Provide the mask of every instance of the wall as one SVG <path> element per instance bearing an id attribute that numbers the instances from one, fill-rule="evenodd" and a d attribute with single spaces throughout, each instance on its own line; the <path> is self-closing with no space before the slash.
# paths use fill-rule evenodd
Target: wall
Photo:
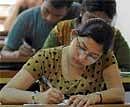
<path id="1" fill-rule="evenodd" d="M 116 26 L 120 29 L 124 36 L 130 47 L 130 0 L 117 0 L 117 8 L 118 12 Z"/>

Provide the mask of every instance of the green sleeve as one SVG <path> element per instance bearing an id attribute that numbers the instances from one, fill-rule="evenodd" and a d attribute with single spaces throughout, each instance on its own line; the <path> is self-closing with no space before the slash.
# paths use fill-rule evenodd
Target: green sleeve
<path id="1" fill-rule="evenodd" d="M 127 43 L 123 37 L 119 30 L 115 30 L 115 37 L 114 52 L 116 57 L 119 65 L 119 68 L 122 70 L 120 71 L 126 72 L 130 71 L 130 49 Z"/>
<path id="2" fill-rule="evenodd" d="M 57 29 L 56 31 L 57 27 L 56 29 L 57 26 L 54 27 L 56 28 L 53 28 L 45 42 L 43 46 L 43 48 L 49 48 L 58 46 L 57 31 L 56 33 Z"/>

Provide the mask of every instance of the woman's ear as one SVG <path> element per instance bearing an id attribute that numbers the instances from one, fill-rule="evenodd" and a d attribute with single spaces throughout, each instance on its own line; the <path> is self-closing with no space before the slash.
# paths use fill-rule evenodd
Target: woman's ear
<path id="1" fill-rule="evenodd" d="M 70 37 L 71 41 L 76 37 L 78 36 L 78 32 L 77 29 L 72 29 L 71 32 L 71 39 Z"/>

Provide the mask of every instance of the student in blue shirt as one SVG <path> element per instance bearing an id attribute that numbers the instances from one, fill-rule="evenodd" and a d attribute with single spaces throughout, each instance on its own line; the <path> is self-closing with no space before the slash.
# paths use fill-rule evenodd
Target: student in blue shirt
<path id="1" fill-rule="evenodd" d="M 36 51 L 40 49 L 42 46 L 49 33 L 56 23 L 64 18 L 72 5 L 73 1 L 59 0 L 45 0 L 42 5 L 34 8 L 29 9 L 18 16 L 11 30 L 8 34 L 8 38 L 6 44 L 3 49 L 1 53 L 3 57 L 10 57 L 8 58 L 23 56 L 30 56 L 32 55 L 34 51 L 33 52 L 34 48 Z M 30 45 L 22 45 L 23 43 L 23 41 Z"/>

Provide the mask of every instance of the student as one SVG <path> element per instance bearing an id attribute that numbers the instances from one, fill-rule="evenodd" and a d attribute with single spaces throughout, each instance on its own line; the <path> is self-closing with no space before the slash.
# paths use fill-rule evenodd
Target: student
<path id="1" fill-rule="evenodd" d="M 84 23 L 88 20 L 86 19 L 92 18 L 99 17 L 105 20 L 105 21 L 113 26 L 113 20 L 116 14 L 116 1 L 114 0 L 95 0 L 83 0 L 81 7 L 82 7 L 81 11 L 81 15 L 80 19 L 76 19 L 65 21 L 59 22 L 50 33 L 46 41 L 45 42 L 43 47 L 46 48 L 52 47 L 69 44 L 72 37 L 72 30 L 76 28 L 79 24 Z M 115 41 L 114 44 L 113 49 L 119 65 L 119 67 L 121 70 L 122 71 L 129 72 L 130 70 L 130 50 L 128 45 L 124 38 L 119 30 L 113 27 L 115 37 Z"/>
<path id="2" fill-rule="evenodd" d="M 28 103 L 32 103 L 54 104 L 59 103 L 63 100 L 65 96 L 69 98 L 68 104 L 74 107 L 80 107 L 87 106 L 92 104 L 101 103 L 119 103 L 124 102 L 124 91 L 123 86 L 121 82 L 120 74 L 116 60 L 111 48 L 113 43 L 113 38 L 114 34 L 112 28 L 106 23 L 103 20 L 94 18 L 96 19 L 91 19 L 87 22 L 80 26 L 78 30 L 76 31 L 76 35 L 71 42 L 69 46 L 64 47 L 64 46 L 46 49 L 42 49 L 31 58 L 16 75 L 12 80 L 8 82 L 6 86 L 1 90 L 0 95 L 0 99 L 3 104 L 9 104 Z M 42 77 L 42 76 L 46 77 L 53 87 L 49 87 L 45 84 L 43 84 L 43 92 L 39 92 L 35 93 L 30 91 L 25 91 L 33 82 Z M 104 84 L 106 84 L 107 88 L 105 91 L 103 88 Z"/>
<path id="3" fill-rule="evenodd" d="M 42 4 L 41 6 L 33 8 L 23 12 L 20 16 L 17 17 L 17 19 L 8 35 L 7 41 L 1 53 L 2 55 L 2 57 L 13 58 L 11 57 L 27 56 L 31 56 L 33 53 L 34 55 L 34 48 L 36 51 L 39 50 L 41 48 L 46 38 L 51 30 L 57 22 L 64 18 L 68 11 L 70 11 L 70 7 L 72 6 L 73 1 L 59 0 L 45 0 Z M 23 45 L 22 47 L 23 41 L 29 45 Z"/>

